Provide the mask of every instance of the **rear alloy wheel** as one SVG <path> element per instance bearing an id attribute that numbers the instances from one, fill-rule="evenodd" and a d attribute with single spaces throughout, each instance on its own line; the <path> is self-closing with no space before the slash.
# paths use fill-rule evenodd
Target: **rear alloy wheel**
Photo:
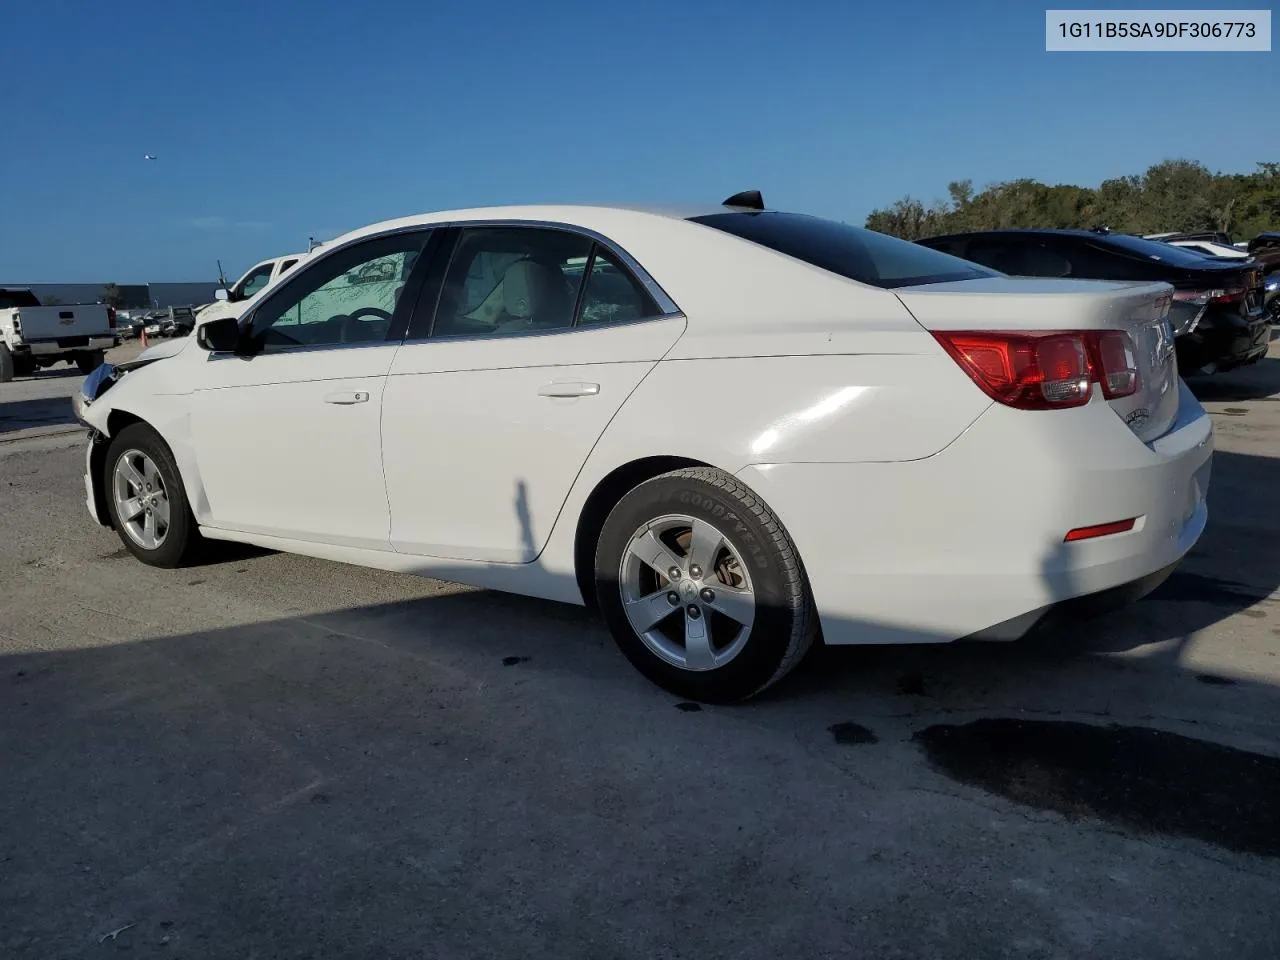
<path id="1" fill-rule="evenodd" d="M 188 504 L 178 469 L 166 444 L 150 426 L 139 423 L 125 428 L 113 440 L 106 456 L 105 475 L 110 518 L 125 547 L 137 558 L 148 565 L 166 568 L 177 567 L 188 561 L 203 543 Z"/>
<path id="2" fill-rule="evenodd" d="M 778 681 L 798 663 L 814 639 L 816 618 L 801 564 L 788 536 L 771 510 L 731 476 L 708 467 L 675 471 L 646 482 L 627 494 L 605 520 L 597 548 L 595 578 L 599 606 L 622 652 L 647 678 L 678 696 L 709 702 L 744 701 Z"/>

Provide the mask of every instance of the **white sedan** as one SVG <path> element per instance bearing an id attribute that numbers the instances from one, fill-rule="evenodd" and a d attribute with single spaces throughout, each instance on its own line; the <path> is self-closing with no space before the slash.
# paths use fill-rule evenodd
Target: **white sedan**
<path id="1" fill-rule="evenodd" d="M 204 540 L 225 540 L 597 607 L 627 658 L 649 679 L 683 697 L 719 702 L 747 699 L 782 678 L 818 638 L 827 644 L 944 642 L 969 637 L 1012 639 L 1058 614 L 1149 593 L 1192 547 L 1204 528 L 1212 446 L 1211 420 L 1179 379 L 1167 317 L 1172 290 L 1165 284 L 1015 279 L 917 245 L 817 217 L 764 210 L 755 193 L 701 211 L 594 206 L 526 206 L 441 212 L 377 224 L 344 236 L 243 304 L 243 314 L 199 325 L 198 334 L 87 378 L 77 409 L 91 429 L 85 481 L 89 512 L 143 562 L 167 568 L 195 560 Z"/>

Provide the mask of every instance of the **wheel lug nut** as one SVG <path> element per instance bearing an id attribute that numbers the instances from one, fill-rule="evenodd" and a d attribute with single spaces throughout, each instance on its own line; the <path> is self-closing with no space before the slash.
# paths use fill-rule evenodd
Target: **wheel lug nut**
<path id="1" fill-rule="evenodd" d="M 703 602 L 707 603 L 711 603 L 714 601 L 715 597 L 714 591 L 709 588 L 703 588 L 700 592 L 700 596 Z"/>
<path id="2" fill-rule="evenodd" d="M 673 591 L 667 593 L 667 601 L 673 606 L 678 605 L 680 601 L 680 599 L 677 593 Z"/>
<path id="3" fill-rule="evenodd" d="M 700 566 L 694 565 L 690 567 L 689 572 L 690 576 L 696 579 L 702 577 L 702 572 Z"/>
<path id="4" fill-rule="evenodd" d="M 697 620 L 701 618 L 702 613 L 700 608 L 695 604 L 690 604 L 687 609 L 687 614 L 690 619 Z"/>
<path id="5" fill-rule="evenodd" d="M 671 567 L 668 573 L 669 580 L 676 581 L 681 580 L 681 571 L 676 567 Z"/>

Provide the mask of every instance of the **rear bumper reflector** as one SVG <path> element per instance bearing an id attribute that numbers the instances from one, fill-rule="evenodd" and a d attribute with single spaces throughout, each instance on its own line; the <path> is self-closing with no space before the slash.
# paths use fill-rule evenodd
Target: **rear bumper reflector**
<path id="1" fill-rule="evenodd" d="M 1064 542 L 1071 542 L 1095 538 L 1129 531 L 1133 529 L 1137 518 L 1130 519 L 1072 529 L 1064 536 Z"/>

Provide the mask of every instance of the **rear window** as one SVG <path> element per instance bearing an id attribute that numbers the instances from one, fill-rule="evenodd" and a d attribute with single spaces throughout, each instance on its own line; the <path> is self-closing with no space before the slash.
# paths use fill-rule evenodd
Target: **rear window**
<path id="1" fill-rule="evenodd" d="M 1130 254 L 1172 265 L 1193 269 L 1204 268 L 1204 259 L 1201 253 L 1167 243 L 1123 234 L 1107 234 L 1099 237 L 1093 242 L 1100 247 L 1114 246 Z"/>
<path id="2" fill-rule="evenodd" d="M 849 279 L 882 288 L 890 288 L 998 276 L 995 272 L 941 252 L 880 233 L 809 215 L 765 211 L 720 213 L 690 218 L 696 222 L 751 241 Z"/>
<path id="3" fill-rule="evenodd" d="M 9 309 L 35 307 L 40 305 L 38 299 L 29 291 L 0 289 L 0 309 Z"/>

